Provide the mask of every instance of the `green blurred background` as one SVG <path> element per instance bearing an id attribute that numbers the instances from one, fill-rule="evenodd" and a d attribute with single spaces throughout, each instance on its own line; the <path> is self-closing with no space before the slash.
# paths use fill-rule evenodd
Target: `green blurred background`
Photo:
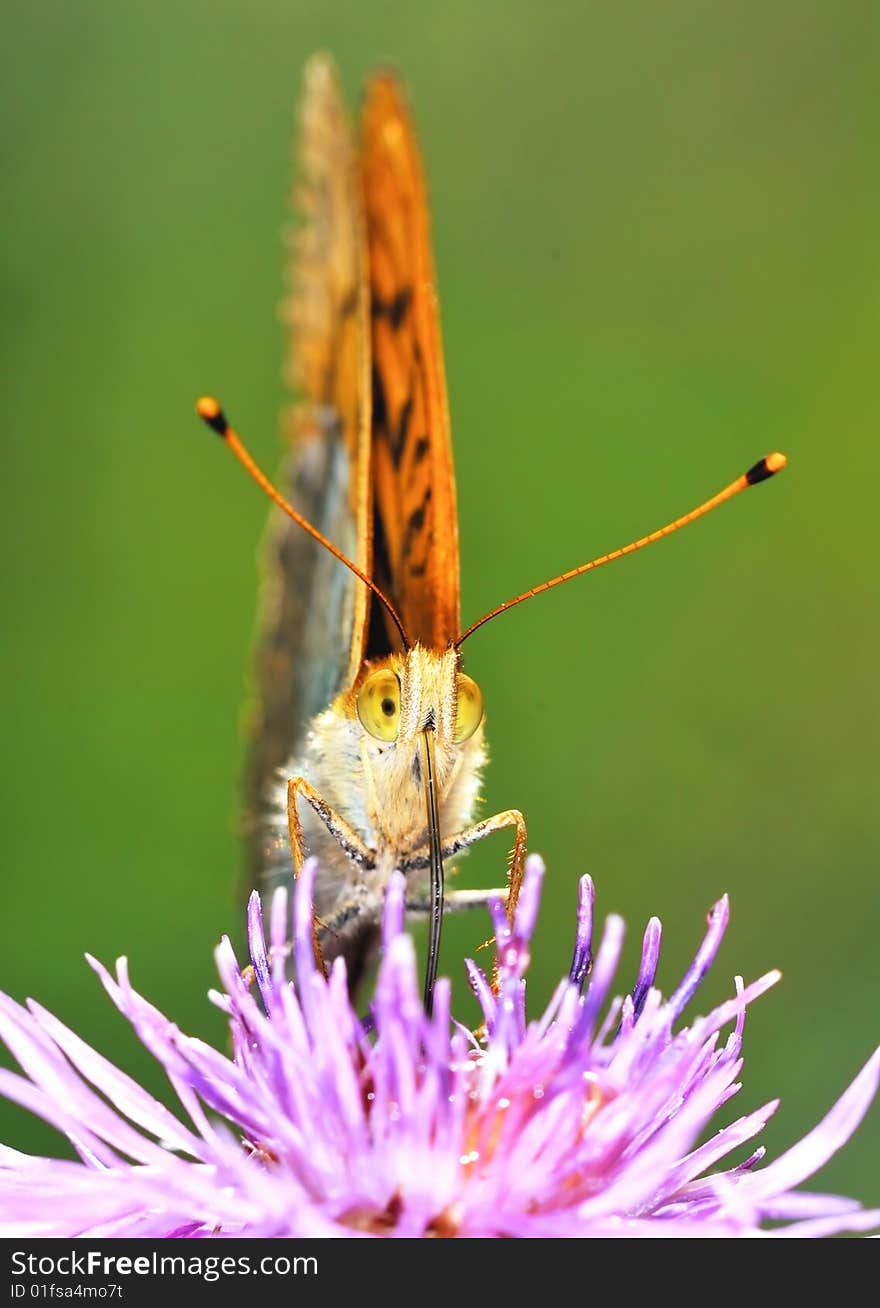
<path id="1" fill-rule="evenodd" d="M 352 102 L 368 70 L 391 59 L 406 75 L 431 185 L 458 479 L 466 622 L 523 587 L 661 525 L 777 447 L 790 455 L 787 473 L 661 547 L 527 605 L 489 627 L 467 647 L 467 668 L 485 688 L 493 759 L 485 785 L 489 810 L 519 805 L 549 869 L 534 963 L 534 999 L 543 1000 L 569 958 L 577 876 L 595 875 L 600 915 L 620 910 L 630 925 L 622 984 L 633 975 L 643 923 L 654 912 L 665 922 L 661 983 L 670 990 L 700 938 L 708 905 L 729 890 L 733 924 L 699 1008 L 729 993 L 733 976 L 782 967 L 784 983 L 756 1006 L 747 1028 L 745 1088 L 730 1115 L 783 1096 L 766 1142 L 776 1152 L 817 1121 L 880 1040 L 877 949 L 878 566 L 876 561 L 878 272 L 877 5 L 771 0 L 764 4 L 388 3 L 38 3 L 7 5 L 2 75 L 4 336 L 3 829 L 6 857 L 1 984 L 16 996 L 34 995 L 159 1092 L 163 1083 L 102 994 L 81 953 L 130 956 L 135 984 L 185 1028 L 222 1041 L 222 1024 L 205 999 L 217 935 L 241 930 L 236 815 L 239 727 L 257 586 L 256 549 L 266 512 L 259 495 L 192 415 L 195 395 L 217 391 L 263 463 L 276 460 L 281 338 L 277 322 L 293 116 L 304 60 L 316 47 L 335 51 Z M 819 1184 L 880 1201 L 880 1104 Z M 443 965 L 458 977 L 485 924 L 458 918 L 446 930 Z M 25 1149 L 56 1150 L 53 1132 L 5 1108 L 1 1137 Z M 507 851 L 499 838 L 462 867 L 465 884 L 496 882 Z"/>

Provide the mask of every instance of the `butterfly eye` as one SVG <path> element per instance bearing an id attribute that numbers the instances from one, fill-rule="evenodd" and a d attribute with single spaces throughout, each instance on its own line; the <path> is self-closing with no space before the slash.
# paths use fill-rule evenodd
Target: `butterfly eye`
<path id="1" fill-rule="evenodd" d="M 370 675 L 364 683 L 357 696 L 357 714 L 362 725 L 371 736 L 381 741 L 390 742 L 397 738 L 400 715 L 400 685 L 398 677 L 391 670 L 380 670 Z"/>
<path id="2" fill-rule="evenodd" d="M 466 675 L 459 673 L 457 691 L 456 722 L 454 736 L 455 743 L 462 743 L 473 735 L 482 721 L 484 712 L 482 694 L 476 683 Z"/>

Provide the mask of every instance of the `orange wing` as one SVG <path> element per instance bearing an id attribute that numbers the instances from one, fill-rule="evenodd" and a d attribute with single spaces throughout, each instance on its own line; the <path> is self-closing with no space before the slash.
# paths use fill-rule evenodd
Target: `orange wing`
<path id="1" fill-rule="evenodd" d="M 442 347 L 425 188 L 417 143 L 401 91 L 392 76 L 380 75 L 368 84 L 363 114 L 361 154 L 371 305 L 373 406 L 374 552 L 373 577 L 397 606 L 410 639 L 434 649 L 445 649 L 460 632 L 458 523 Z M 393 630 L 387 637 L 395 645 Z"/>

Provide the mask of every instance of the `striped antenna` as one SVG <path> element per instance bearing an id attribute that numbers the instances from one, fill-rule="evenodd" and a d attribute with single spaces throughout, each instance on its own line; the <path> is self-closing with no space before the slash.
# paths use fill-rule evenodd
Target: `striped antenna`
<path id="1" fill-rule="evenodd" d="M 459 647 L 478 629 L 502 613 L 521 603 L 572 579 L 651 545 L 695 521 L 742 491 L 773 476 L 786 466 L 786 455 L 775 452 L 758 461 L 745 473 L 713 496 L 684 515 L 647 535 L 620 548 L 614 550 L 529 589 L 491 610 L 470 626 L 455 642 L 455 648 Z"/>

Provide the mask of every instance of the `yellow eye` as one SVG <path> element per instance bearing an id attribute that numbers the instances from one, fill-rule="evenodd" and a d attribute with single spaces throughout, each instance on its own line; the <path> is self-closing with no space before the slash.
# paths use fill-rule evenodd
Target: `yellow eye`
<path id="1" fill-rule="evenodd" d="M 362 725 L 371 736 L 381 741 L 390 742 L 397 738 L 400 714 L 400 684 L 397 676 L 388 669 L 374 672 L 366 679 L 357 696 L 357 714 Z"/>
<path id="2" fill-rule="evenodd" d="M 483 698 L 480 689 L 472 679 L 463 674 L 459 674 L 457 689 L 456 723 L 454 737 L 455 743 L 461 743 L 468 739 L 476 731 L 483 719 Z"/>

